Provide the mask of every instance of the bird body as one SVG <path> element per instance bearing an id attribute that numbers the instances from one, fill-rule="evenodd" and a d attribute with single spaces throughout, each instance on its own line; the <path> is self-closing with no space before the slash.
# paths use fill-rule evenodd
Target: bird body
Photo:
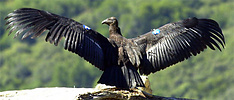
<path id="1" fill-rule="evenodd" d="M 224 37 L 218 23 L 210 19 L 198 19 L 194 17 L 173 23 L 169 23 L 156 29 L 153 29 L 148 32 L 137 37 L 128 39 L 122 36 L 117 19 L 113 17 L 108 18 L 101 23 L 109 25 L 109 39 L 85 25 L 68 18 L 63 17 L 49 12 L 31 8 L 22 8 L 11 13 L 5 18 L 6 20 L 7 29 L 10 29 L 9 34 L 16 30 L 15 37 L 24 32 L 22 39 L 26 38 L 31 35 L 33 39 L 40 35 L 46 30 L 49 30 L 45 40 L 57 46 L 61 39 L 65 36 L 64 49 L 79 55 L 96 67 L 103 71 L 104 71 L 98 83 L 114 86 L 118 88 L 125 89 L 133 88 L 138 86 L 145 87 L 137 71 L 139 70 L 140 74 L 149 75 L 186 59 L 193 55 L 195 56 L 208 47 L 214 50 L 216 46 L 221 51 L 220 43 L 224 49 L 225 42 Z"/>
<path id="2" fill-rule="evenodd" d="M 116 18 L 114 17 L 110 17 L 102 22 L 102 24 L 106 24 L 109 25 L 109 37 L 108 39 L 109 41 L 115 49 L 111 52 L 114 53 L 118 53 L 114 55 L 116 56 L 110 56 L 107 58 L 113 59 L 117 59 L 112 61 L 115 61 L 109 65 L 105 66 L 109 68 L 106 69 L 98 82 L 101 83 L 111 85 L 113 85 L 119 88 L 127 88 L 125 89 L 132 88 L 138 86 L 142 87 L 144 86 L 143 82 L 140 77 L 140 76 L 137 71 L 138 67 L 140 63 L 140 58 L 141 54 L 139 51 L 138 47 L 135 42 L 122 36 L 120 29 L 118 26 L 118 22 Z"/>

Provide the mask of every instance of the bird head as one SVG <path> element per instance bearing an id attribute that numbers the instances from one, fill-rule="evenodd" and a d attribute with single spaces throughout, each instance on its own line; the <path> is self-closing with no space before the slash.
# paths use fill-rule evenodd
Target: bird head
<path id="1" fill-rule="evenodd" d="M 114 25 L 118 26 L 118 22 L 116 18 L 117 17 L 112 17 L 108 18 L 102 21 L 102 24 L 107 24 L 108 26 L 113 25 Z"/>

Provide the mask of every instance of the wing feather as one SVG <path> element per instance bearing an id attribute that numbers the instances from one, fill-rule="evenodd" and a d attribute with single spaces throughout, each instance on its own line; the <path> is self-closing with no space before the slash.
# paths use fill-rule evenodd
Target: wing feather
<path id="1" fill-rule="evenodd" d="M 71 33 L 69 37 L 68 44 L 68 50 L 73 52 L 72 45 L 74 34 L 74 30 L 71 30 Z"/>
<path id="2" fill-rule="evenodd" d="M 54 41 L 54 45 L 56 45 L 57 46 L 61 39 L 63 35 L 66 28 L 66 26 L 61 26 L 62 27 L 58 30 L 59 31 L 57 32 L 62 34 L 56 34 L 53 39 Z"/>
<path id="3" fill-rule="evenodd" d="M 49 22 L 45 21 L 36 25 L 35 26 L 34 30 L 35 28 L 34 32 L 36 33 L 31 37 L 33 39 L 40 35 L 45 31 L 45 27 L 51 24 L 52 23 L 54 22 Z M 20 31 L 20 33 L 21 33 L 21 32 Z"/>
<path id="4" fill-rule="evenodd" d="M 71 19 L 67 18 L 54 14 L 45 11 L 29 8 L 23 8 L 21 9 L 15 10 L 15 11 L 11 13 L 5 18 L 7 27 L 10 31 L 9 30 L 9 35 L 16 30 L 17 30 L 15 36 L 13 37 L 17 37 L 19 34 L 23 34 L 23 35 L 22 39 L 26 38 L 31 35 L 33 35 L 32 38 L 35 38 L 39 36 L 46 30 L 48 30 L 47 36 L 46 36 L 45 40 L 57 46 L 60 41 L 64 36 L 65 38 L 64 45 L 64 49 L 65 49 L 72 52 L 77 54 L 97 67 L 102 70 L 104 70 L 105 61 L 110 62 L 104 57 L 108 57 L 104 53 L 109 52 L 114 49 L 108 39 L 103 36 L 99 33 L 91 29 L 84 28 L 83 24 L 82 24 Z"/>
<path id="5" fill-rule="evenodd" d="M 193 55 L 195 56 L 208 47 L 209 47 L 213 50 L 217 49 L 221 50 L 220 44 L 224 49 L 225 41 L 224 36 L 222 33 L 222 31 L 219 26 L 218 23 L 213 20 L 209 19 L 204 19 L 190 18 L 178 22 L 172 23 L 167 24 L 157 29 L 161 32 L 156 35 L 151 34 L 151 33 L 156 30 L 153 30 L 136 38 L 132 39 L 140 46 L 145 44 L 147 49 L 141 48 L 141 51 L 146 52 L 143 58 L 142 63 L 139 68 L 141 74 L 145 74 L 147 75 L 155 72 L 187 59 L 191 56 Z M 146 42 L 140 42 L 142 41 L 148 41 Z"/>

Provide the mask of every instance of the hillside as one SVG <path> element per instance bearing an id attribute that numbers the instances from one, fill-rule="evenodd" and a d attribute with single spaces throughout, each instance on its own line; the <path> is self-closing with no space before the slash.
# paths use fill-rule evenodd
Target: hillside
<path id="1" fill-rule="evenodd" d="M 35 40 L 28 39 L 22 40 L 19 38 L 13 39 L 13 35 L 8 36 L 4 24 L 5 24 L 4 17 L 9 13 L 16 9 L 26 7 L 35 8 L 44 10 L 74 19 L 96 30 L 106 36 L 108 36 L 108 27 L 105 25 L 101 25 L 101 21 L 111 16 L 115 16 L 119 19 L 119 23 L 122 33 L 129 38 L 134 37 L 147 32 L 151 29 L 159 27 L 167 23 L 181 20 L 186 18 L 195 16 L 199 18 L 210 18 L 216 20 L 220 25 L 223 30 L 226 42 L 226 47 L 222 51 L 207 49 L 203 52 L 195 57 L 192 57 L 187 60 L 172 66 L 166 69 L 150 75 L 151 86 L 153 90 L 153 94 L 162 96 L 182 98 L 201 99 L 209 99 L 226 100 L 234 98 L 234 79 L 233 74 L 234 66 L 234 46 L 233 34 L 234 30 L 234 9 L 234 0 L 191 0 L 187 1 L 183 0 L 145 0 L 137 0 L 133 1 L 127 0 L 65 0 L 1 0 L 0 3 L 0 91 L 23 89 L 29 89 L 41 87 L 76 87 L 80 88 L 84 87 L 89 88 L 95 86 L 97 81 L 100 77 L 102 72 L 78 56 L 63 49 L 63 43 L 61 43 L 56 47 L 44 41 L 45 35 L 43 35 Z"/>

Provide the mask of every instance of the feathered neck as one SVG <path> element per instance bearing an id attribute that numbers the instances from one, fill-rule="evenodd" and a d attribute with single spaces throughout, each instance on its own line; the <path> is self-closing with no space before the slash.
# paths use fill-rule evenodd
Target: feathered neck
<path id="1" fill-rule="evenodd" d="M 110 24 L 109 29 L 110 36 L 113 35 L 121 35 L 122 36 L 120 29 L 118 26 L 118 23 L 114 24 Z"/>

